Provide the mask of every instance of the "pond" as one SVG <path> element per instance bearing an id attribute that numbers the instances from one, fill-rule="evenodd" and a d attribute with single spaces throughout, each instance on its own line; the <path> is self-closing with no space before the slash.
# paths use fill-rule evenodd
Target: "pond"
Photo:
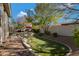
<path id="1" fill-rule="evenodd" d="M 31 45 L 31 46 L 36 55 L 45 56 L 62 56 L 66 55 L 69 51 L 69 48 L 64 45 L 63 45 L 59 43 L 55 42 L 45 39 L 37 37 L 32 36 L 34 37 L 31 38 L 31 42 L 28 43 Z"/>

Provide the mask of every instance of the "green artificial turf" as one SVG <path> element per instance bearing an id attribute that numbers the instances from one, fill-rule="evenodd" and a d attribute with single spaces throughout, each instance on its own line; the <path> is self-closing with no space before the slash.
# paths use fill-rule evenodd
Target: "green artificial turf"
<path id="1" fill-rule="evenodd" d="M 36 55 L 45 56 L 63 56 L 70 51 L 69 50 L 66 46 L 65 46 L 61 44 L 54 42 L 52 42 L 52 41 L 41 38 L 36 37 L 32 37 L 31 40 L 30 45 L 31 45 L 33 50 L 35 51 Z"/>

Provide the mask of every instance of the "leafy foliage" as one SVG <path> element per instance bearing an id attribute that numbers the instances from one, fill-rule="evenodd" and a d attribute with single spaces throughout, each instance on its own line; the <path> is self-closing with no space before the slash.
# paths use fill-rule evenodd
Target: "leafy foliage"
<path id="1" fill-rule="evenodd" d="M 75 29 L 74 32 L 74 39 L 75 43 L 79 48 L 79 29 Z"/>
<path id="2" fill-rule="evenodd" d="M 16 29 L 20 29 L 23 28 L 23 25 L 21 24 L 17 24 L 16 27 Z"/>
<path id="3" fill-rule="evenodd" d="M 47 21 L 49 24 L 52 20 L 54 22 L 55 20 L 55 24 L 57 20 L 63 16 L 63 11 L 62 11 L 57 8 L 59 4 L 54 4 L 44 3 L 46 4 L 39 3 L 41 4 L 37 4 L 37 6 L 35 10 L 36 10 L 36 14 L 42 18 L 41 20 L 45 21 L 43 23 L 43 24 L 47 24 Z"/>
<path id="4" fill-rule="evenodd" d="M 37 4 L 36 10 L 35 8 L 36 15 L 34 15 L 34 19 L 36 19 L 34 21 L 38 20 L 36 21 L 38 21 L 38 25 L 35 25 L 35 27 L 38 26 L 39 28 L 39 29 L 43 28 L 47 28 L 44 30 L 47 31 L 49 29 L 45 26 L 49 26 L 47 25 L 52 22 L 55 24 L 57 24 L 58 21 L 63 15 L 64 14 L 63 11 L 59 10 L 58 7 L 59 4 L 55 4 L 43 3 L 45 4 L 39 3 L 41 4 Z"/>

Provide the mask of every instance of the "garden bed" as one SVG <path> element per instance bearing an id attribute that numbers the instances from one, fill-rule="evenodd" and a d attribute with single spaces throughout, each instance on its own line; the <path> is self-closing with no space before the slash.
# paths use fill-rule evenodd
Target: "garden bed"
<path id="1" fill-rule="evenodd" d="M 45 56 L 62 56 L 66 55 L 69 51 L 69 48 L 61 44 L 56 42 L 52 42 L 52 41 L 41 38 L 37 37 L 32 37 L 31 40 L 32 41 L 28 43 L 31 45 L 31 46 L 36 55 Z"/>

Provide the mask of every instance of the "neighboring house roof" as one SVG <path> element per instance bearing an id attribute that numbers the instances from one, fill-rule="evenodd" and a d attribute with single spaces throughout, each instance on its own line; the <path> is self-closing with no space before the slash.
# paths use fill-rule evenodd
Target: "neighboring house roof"
<path id="1" fill-rule="evenodd" d="M 77 22 L 68 23 L 64 23 L 60 25 L 70 25 L 79 24 L 79 19 Z"/>
<path id="2" fill-rule="evenodd" d="M 66 23 L 58 24 L 50 26 L 49 29 L 51 29 L 57 27 L 61 27 L 61 26 L 66 28 L 70 28 L 71 27 L 67 25 L 72 25 L 79 24 L 79 21 L 76 22 L 68 23 Z"/>
<path id="3" fill-rule="evenodd" d="M 70 25 L 79 24 L 79 23 L 68 23 L 64 24 L 60 24 L 63 25 Z"/>

